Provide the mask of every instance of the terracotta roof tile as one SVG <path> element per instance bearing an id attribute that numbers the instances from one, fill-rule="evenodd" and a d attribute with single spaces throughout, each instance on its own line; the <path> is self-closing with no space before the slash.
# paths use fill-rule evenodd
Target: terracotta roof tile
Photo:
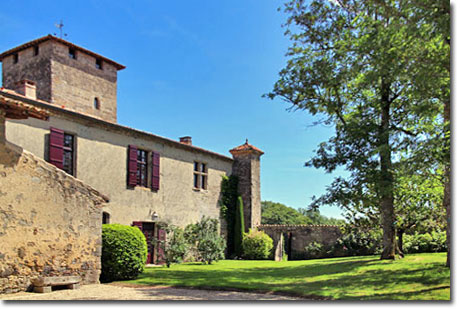
<path id="1" fill-rule="evenodd" d="M 0 108 L 6 112 L 6 117 L 12 119 L 26 119 L 29 117 L 45 120 L 48 120 L 49 114 L 47 111 L 29 104 L 27 104 L 19 100 L 16 100 L 0 95 Z"/>
<path id="2" fill-rule="evenodd" d="M 259 153 L 260 155 L 264 154 L 264 152 L 258 148 L 248 143 L 248 139 L 246 139 L 246 142 L 242 145 L 238 146 L 234 148 L 229 151 L 232 155 L 244 153 L 248 152 L 252 152 Z"/>

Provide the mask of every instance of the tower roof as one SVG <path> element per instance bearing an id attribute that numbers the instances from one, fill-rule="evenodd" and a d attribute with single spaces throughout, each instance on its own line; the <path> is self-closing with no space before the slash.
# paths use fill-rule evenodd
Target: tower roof
<path id="1" fill-rule="evenodd" d="M 126 68 L 126 67 L 112 60 L 91 51 L 67 41 L 52 35 L 49 35 L 33 40 L 11 49 L 4 52 L 0 54 L 0 61 L 3 61 L 4 58 L 10 55 L 38 44 L 50 40 L 52 40 L 68 46 L 96 58 L 99 58 L 106 62 L 111 64 L 116 67 L 117 70 L 121 70 Z"/>
<path id="2" fill-rule="evenodd" d="M 248 153 L 255 153 L 260 155 L 264 154 L 264 152 L 258 148 L 248 143 L 248 139 L 246 139 L 246 142 L 242 145 L 238 146 L 234 148 L 229 151 L 232 155 L 236 155 Z"/>

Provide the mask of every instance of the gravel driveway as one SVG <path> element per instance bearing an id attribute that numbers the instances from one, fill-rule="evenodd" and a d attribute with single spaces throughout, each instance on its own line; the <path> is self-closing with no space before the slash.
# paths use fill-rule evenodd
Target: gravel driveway
<path id="1" fill-rule="evenodd" d="M 164 287 L 127 287 L 110 284 L 93 284 L 81 286 L 81 289 L 73 290 L 63 289 L 44 294 L 24 292 L 9 294 L 0 294 L 0 300 L 305 300 L 298 298 L 278 295 L 266 294 L 237 292 L 233 291 L 218 291 Z"/>

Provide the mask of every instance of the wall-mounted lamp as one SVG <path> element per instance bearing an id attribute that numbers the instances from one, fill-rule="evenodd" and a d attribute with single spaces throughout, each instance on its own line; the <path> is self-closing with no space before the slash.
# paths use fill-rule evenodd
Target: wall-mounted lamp
<path id="1" fill-rule="evenodd" d="M 155 210 L 152 216 L 152 219 L 154 222 L 158 220 L 159 216 L 156 212 Z"/>

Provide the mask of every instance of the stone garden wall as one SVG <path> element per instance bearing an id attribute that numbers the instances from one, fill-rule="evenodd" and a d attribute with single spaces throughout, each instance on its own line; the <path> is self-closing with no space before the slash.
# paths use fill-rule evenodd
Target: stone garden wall
<path id="1" fill-rule="evenodd" d="M 95 190 L 30 153 L 1 140 L 0 145 L 0 294 L 26 290 L 31 288 L 31 279 L 38 276 L 78 275 L 82 277 L 84 284 L 99 282 L 100 269 L 102 206 L 107 200 Z"/>
<path id="2" fill-rule="evenodd" d="M 260 225 L 258 229 L 263 231 L 269 235 L 274 241 L 275 255 L 275 260 L 282 260 L 282 249 L 284 248 L 285 252 L 291 251 L 287 253 L 290 259 L 302 259 L 311 258 L 311 253 L 307 253 L 305 247 L 315 241 L 325 247 L 332 246 L 341 235 L 340 229 L 338 226 L 324 225 Z"/>

